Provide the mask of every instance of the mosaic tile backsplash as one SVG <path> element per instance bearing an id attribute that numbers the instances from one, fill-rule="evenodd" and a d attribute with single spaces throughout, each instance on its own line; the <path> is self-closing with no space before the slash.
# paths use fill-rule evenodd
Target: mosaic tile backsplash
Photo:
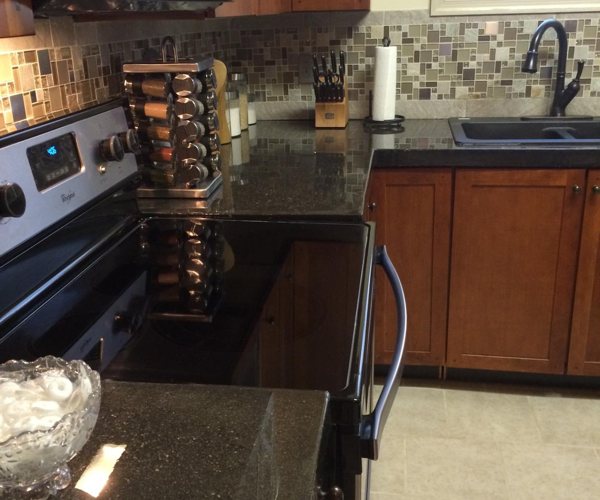
<path id="1" fill-rule="evenodd" d="M 310 118 L 314 103 L 311 83 L 300 83 L 299 67 L 313 52 L 324 53 L 333 48 L 347 51 L 349 94 L 352 118 L 362 118 L 368 110 L 368 93 L 372 87 L 375 46 L 387 35 L 398 48 L 397 111 L 413 118 L 483 115 L 546 113 L 552 91 L 557 45 L 553 32 L 547 32 L 542 43 L 538 73 L 532 75 L 521 72 L 520 66 L 538 22 L 551 15 L 431 18 L 426 11 L 304 14 L 190 21 L 75 23 L 67 17 L 36 21 L 36 36 L 0 40 L 0 135 L 104 101 L 120 94 L 122 82 L 121 65 L 124 61 L 139 60 L 146 49 L 158 49 L 162 36 L 175 35 L 182 56 L 212 55 L 225 61 L 231 70 L 248 73 L 250 89 L 257 97 L 259 118 Z M 600 13 L 558 15 L 565 26 L 569 39 L 567 82 L 572 78 L 576 60 L 585 60 L 581 92 L 566 111 L 600 114 Z"/>

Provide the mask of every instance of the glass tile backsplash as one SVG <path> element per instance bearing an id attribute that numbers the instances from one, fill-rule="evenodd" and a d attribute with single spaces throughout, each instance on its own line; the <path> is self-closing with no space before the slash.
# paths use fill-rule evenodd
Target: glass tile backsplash
<path id="1" fill-rule="evenodd" d="M 557 45 L 553 32 L 547 32 L 541 47 L 539 71 L 532 75 L 521 72 L 520 66 L 537 23 L 550 15 L 431 18 L 426 11 L 395 12 L 297 14 L 191 21 L 129 22 L 125 21 L 74 23 L 70 17 L 36 20 L 36 36 L 0 39 L 0 135 L 104 101 L 120 94 L 122 85 L 122 62 L 140 59 L 146 50 L 158 50 L 162 36 L 174 35 L 182 56 L 213 55 L 227 63 L 230 71 L 247 73 L 251 92 L 256 94 L 259 118 L 309 118 L 314 102 L 311 83 L 300 83 L 299 65 L 314 53 L 325 53 L 332 49 L 347 51 L 350 116 L 360 118 L 368 112 L 368 93 L 372 87 L 375 46 L 387 35 L 398 48 L 397 111 L 413 118 L 440 118 L 465 115 L 529 114 L 546 111 L 552 90 Z M 580 93 L 568 110 L 600 113 L 600 13 L 560 15 L 570 39 L 566 76 L 569 82 L 576 60 L 586 61 Z"/>

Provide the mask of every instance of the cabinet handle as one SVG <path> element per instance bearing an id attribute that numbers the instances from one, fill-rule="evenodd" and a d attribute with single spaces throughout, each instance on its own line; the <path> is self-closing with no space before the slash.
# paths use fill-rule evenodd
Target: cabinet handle
<path id="1" fill-rule="evenodd" d="M 572 186 L 572 191 L 575 193 L 580 193 L 582 190 L 581 186 L 580 186 L 576 184 Z"/>
<path id="2" fill-rule="evenodd" d="M 598 185 L 594 185 L 592 188 L 592 192 L 595 194 L 600 194 L 600 186 Z"/>
<path id="3" fill-rule="evenodd" d="M 374 202 L 370 202 L 368 205 L 369 210 L 373 211 L 376 207 L 376 203 Z"/>

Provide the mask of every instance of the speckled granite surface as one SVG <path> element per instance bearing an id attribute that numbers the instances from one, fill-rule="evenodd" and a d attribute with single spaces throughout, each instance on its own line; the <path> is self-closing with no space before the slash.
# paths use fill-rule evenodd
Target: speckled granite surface
<path id="1" fill-rule="evenodd" d="M 77 480 L 100 446 L 107 443 L 128 445 L 99 499 L 196 499 L 215 498 L 226 499 L 313 498 L 319 449 L 326 412 L 327 396 L 325 392 L 196 385 L 192 384 L 159 384 L 104 381 L 100 416 L 91 438 L 82 451 L 70 464 L 73 475 L 72 485 L 60 494 L 58 498 L 71 499 L 92 498 L 73 487 Z"/>
<path id="2" fill-rule="evenodd" d="M 455 145 L 447 120 L 405 120 L 404 132 L 396 134 L 371 134 L 364 131 L 362 121 L 351 121 L 345 130 L 315 129 L 311 121 L 261 121 L 229 145 L 222 146 L 224 187 L 207 202 L 167 201 L 142 201 L 140 206 L 143 211 L 151 213 L 204 214 L 219 217 L 293 219 L 361 219 L 365 193 L 371 167 L 376 168 L 403 167 L 463 167 L 592 168 L 600 165 L 598 158 L 599 148 L 576 148 L 560 149 L 544 147 L 460 147 Z"/>

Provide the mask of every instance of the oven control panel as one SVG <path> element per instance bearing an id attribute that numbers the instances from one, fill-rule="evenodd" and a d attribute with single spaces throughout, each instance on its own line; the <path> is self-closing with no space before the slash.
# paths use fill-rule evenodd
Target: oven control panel
<path id="1" fill-rule="evenodd" d="M 0 258 L 45 230 L 62 221 L 85 205 L 107 194 L 118 185 L 137 173 L 138 169 L 133 147 L 125 147 L 121 137 L 128 138 L 128 124 L 122 104 L 117 101 L 75 113 L 51 122 L 45 123 L 0 139 L 0 253 Z"/>
<path id="2" fill-rule="evenodd" d="M 78 153 L 74 135 L 70 133 L 68 133 L 39 144 L 32 146 L 27 149 L 27 155 L 36 186 L 39 192 L 43 191 L 65 179 L 77 174 L 81 171 L 82 163 Z"/>

